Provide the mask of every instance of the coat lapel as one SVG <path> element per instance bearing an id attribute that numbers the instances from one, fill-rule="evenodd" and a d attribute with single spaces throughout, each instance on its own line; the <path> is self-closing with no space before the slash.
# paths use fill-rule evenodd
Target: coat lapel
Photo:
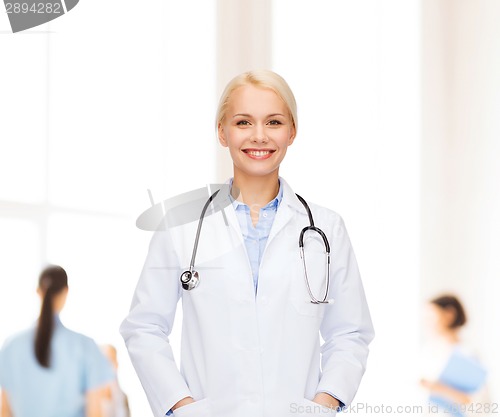
<path id="1" fill-rule="evenodd" d="M 294 219 L 298 212 L 305 212 L 305 208 L 295 194 L 287 182 L 280 176 L 280 181 L 282 182 L 283 192 L 283 197 L 274 219 L 266 245 L 266 249 L 270 244 L 277 235 L 288 223 Z"/>

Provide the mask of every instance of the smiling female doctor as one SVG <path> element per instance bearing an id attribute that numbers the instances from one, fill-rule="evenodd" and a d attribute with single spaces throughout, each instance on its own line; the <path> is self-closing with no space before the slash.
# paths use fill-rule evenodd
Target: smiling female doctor
<path id="1" fill-rule="evenodd" d="M 178 226 L 169 226 L 155 232 L 133 299 L 130 311 L 120 328 L 133 363 L 155 415 L 159 417 L 172 413 L 176 417 L 256 417 L 319 416 L 351 403 L 365 371 L 369 344 L 375 335 L 355 257 L 342 218 L 332 210 L 301 200 L 278 173 L 280 165 L 297 132 L 297 114 L 294 96 L 286 82 L 273 71 L 260 70 L 240 74 L 228 84 L 220 100 L 217 117 L 217 130 L 220 143 L 229 149 L 234 168 L 234 177 L 229 178 L 217 197 L 223 209 L 204 216 L 196 245 L 198 221 Z M 183 312 L 180 371 L 177 367 L 169 341 L 177 305 L 181 297 Z M 322 231 L 306 230 L 300 240 L 303 245 L 304 257 L 299 246 L 299 235 L 311 223 Z M 197 247 L 194 265 L 192 259 L 193 247 Z M 331 259 L 329 265 L 325 252 L 328 247 Z"/>

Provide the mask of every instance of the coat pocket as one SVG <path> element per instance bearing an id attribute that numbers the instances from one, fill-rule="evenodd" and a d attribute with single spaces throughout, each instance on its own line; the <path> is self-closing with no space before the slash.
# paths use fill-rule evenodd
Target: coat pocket
<path id="1" fill-rule="evenodd" d="M 302 403 L 302 407 L 297 417 L 302 417 L 331 416 L 335 416 L 337 413 L 337 411 L 331 408 L 324 406 L 303 397 Z"/>
<path id="2" fill-rule="evenodd" d="M 210 405 L 210 401 L 208 398 L 204 398 L 193 403 L 188 404 L 178 408 L 173 412 L 173 417 L 212 417 L 212 414 Z"/>
<path id="3" fill-rule="evenodd" d="M 292 295 L 290 301 L 297 313 L 302 316 L 317 317 L 322 318 L 324 314 L 325 304 L 316 304 L 311 302 L 311 298 L 307 290 L 304 290 L 295 295 Z"/>

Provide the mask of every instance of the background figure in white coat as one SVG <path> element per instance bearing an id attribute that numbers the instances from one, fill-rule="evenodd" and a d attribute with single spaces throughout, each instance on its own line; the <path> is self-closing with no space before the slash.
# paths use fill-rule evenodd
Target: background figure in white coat
<path id="1" fill-rule="evenodd" d="M 117 370 L 118 372 L 118 366 L 117 351 L 115 347 L 111 345 L 101 345 L 101 350 L 113 367 L 115 371 L 115 379 L 106 388 L 104 393 L 103 408 L 103 417 L 130 417 L 130 412 L 127 395 L 122 390 L 119 384 Z"/>
<path id="2" fill-rule="evenodd" d="M 229 82 L 221 96 L 216 121 L 219 142 L 228 149 L 233 162 L 234 176 L 228 179 L 211 204 L 218 209 L 205 214 L 197 247 L 195 242 L 199 220 L 184 224 L 170 212 L 165 217 L 165 227 L 155 232 L 133 299 L 130 311 L 120 329 L 155 416 L 161 417 L 172 414 L 177 417 L 274 417 L 336 414 L 337 408 L 351 404 L 365 370 L 369 344 L 375 336 L 356 260 L 343 220 L 336 212 L 313 203 L 301 201 L 279 172 L 280 165 L 297 134 L 297 108 L 293 94 L 285 80 L 273 71 L 259 70 L 241 74 Z M 180 371 L 175 362 L 168 337 L 172 330 L 177 304 L 182 297 L 183 319 Z M 324 237 L 310 229 L 304 234 L 304 248 L 307 260 L 307 285 L 299 245 L 299 236 L 312 218 L 315 226 L 323 231 L 332 251 L 331 265 L 327 268 Z M 179 278 L 186 269 L 198 271 L 200 280 L 194 289 L 184 289 Z M 323 300 L 328 283 L 330 303 L 312 303 L 311 289 L 314 298 Z M 328 189 L 328 179 L 311 177 L 311 181 L 325 181 L 323 189 Z M 194 265 L 190 265 L 194 247 L 198 248 Z M 307 164 L 304 160 L 303 174 L 307 176 Z M 320 331 L 325 343 L 320 344 Z"/>
<path id="3" fill-rule="evenodd" d="M 452 405 L 448 411 L 439 411 L 443 415 L 451 416 L 450 412 L 456 412 L 457 416 L 473 415 L 475 409 L 478 414 L 487 415 L 491 412 L 489 405 L 489 397 L 487 384 L 483 383 L 476 391 L 470 393 L 462 391 L 452 386 L 439 381 L 440 376 L 454 351 L 465 357 L 471 358 L 479 363 L 478 354 L 476 348 L 464 343 L 461 337 L 461 331 L 467 322 L 467 316 L 463 305 L 455 295 L 445 294 L 431 300 L 427 306 L 426 316 L 427 333 L 428 339 L 423 349 L 421 366 L 422 376 L 420 384 L 430 395 L 443 398 Z M 433 416 L 438 412 L 437 407 L 431 408 Z"/>

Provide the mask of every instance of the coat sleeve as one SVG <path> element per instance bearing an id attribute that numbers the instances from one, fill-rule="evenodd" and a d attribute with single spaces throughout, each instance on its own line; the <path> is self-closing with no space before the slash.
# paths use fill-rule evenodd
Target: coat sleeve
<path id="1" fill-rule="evenodd" d="M 120 326 L 120 332 L 126 344 L 132 362 L 151 406 L 153 413 L 156 417 L 164 416 L 177 401 L 192 395 L 176 364 L 169 340 L 174 320 L 177 305 L 182 289 L 179 282 L 179 264 L 168 230 L 156 231 L 151 240 L 148 253 L 132 300 L 130 311 Z"/>
<path id="2" fill-rule="evenodd" d="M 321 347 L 321 361 L 322 373 L 317 392 L 329 392 L 346 406 L 351 403 L 357 391 L 366 367 L 368 352 L 368 346 L 374 337 L 374 331 L 362 283 L 353 249 L 342 218 L 337 215 L 330 240 L 331 250 L 330 293 L 329 297 L 334 299 L 334 303 L 327 306 L 321 325 L 320 330 L 324 342 Z"/>

